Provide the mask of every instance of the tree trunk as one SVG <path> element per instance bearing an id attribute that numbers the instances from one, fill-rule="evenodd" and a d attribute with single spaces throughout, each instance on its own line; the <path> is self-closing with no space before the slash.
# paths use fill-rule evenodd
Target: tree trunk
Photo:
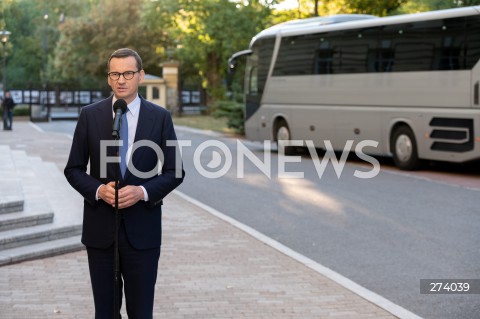
<path id="1" fill-rule="evenodd" d="M 223 98 L 223 90 L 221 80 L 220 63 L 220 59 L 216 53 L 211 52 L 207 54 L 208 68 L 206 76 L 207 82 L 207 99 L 206 104 L 210 107 L 212 103 L 216 100 Z"/>

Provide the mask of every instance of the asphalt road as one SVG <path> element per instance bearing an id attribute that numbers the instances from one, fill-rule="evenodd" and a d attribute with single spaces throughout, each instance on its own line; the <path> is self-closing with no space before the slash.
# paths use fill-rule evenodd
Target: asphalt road
<path id="1" fill-rule="evenodd" d="M 308 153 L 298 157 L 279 157 L 275 151 L 264 150 L 263 144 L 243 141 L 240 146 L 235 139 L 178 128 L 177 135 L 182 142 L 186 178 L 179 190 L 251 227 L 403 307 L 425 318 L 480 318 L 480 299 L 478 294 L 420 294 L 420 279 L 480 279 L 479 235 L 480 221 L 479 197 L 480 193 L 480 174 L 476 166 L 462 166 L 440 165 L 421 172 L 407 173 L 396 170 L 384 159 L 380 159 L 381 170 L 375 177 L 364 179 L 356 177 L 358 173 L 371 171 L 373 166 L 368 162 L 357 159 L 335 169 L 331 162 L 320 173 L 312 157 Z M 74 122 L 52 122 L 39 124 L 42 128 L 72 134 Z M 303 174 L 303 178 L 286 178 L 286 173 Z M 236 158 L 239 152 L 251 156 L 246 159 Z M 253 155 L 258 159 L 254 165 Z"/>

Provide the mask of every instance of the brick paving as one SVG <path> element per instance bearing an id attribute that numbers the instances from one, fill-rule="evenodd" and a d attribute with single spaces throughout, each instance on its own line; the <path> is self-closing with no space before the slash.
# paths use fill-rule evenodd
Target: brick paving
<path id="1" fill-rule="evenodd" d="M 231 225 L 213 216 L 172 193 L 166 201 L 164 212 L 164 235 L 155 300 L 155 318 L 394 318 L 389 313 L 278 251 L 266 245 Z M 84 250 L 79 252 L 6 266 L 0 268 L 0 317 L 12 319 L 43 318 L 93 318 L 93 309 L 86 254 Z"/>
<path id="2" fill-rule="evenodd" d="M 347 318 L 395 318 L 393 315 L 296 260 L 269 246 L 227 222 L 215 216 L 198 206 L 173 193 L 166 198 L 164 208 L 164 236 L 156 289 L 154 318 Z M 11 319 L 56 318 L 93 318 L 94 314 L 86 254 L 85 250 L 78 252 L 0 267 L 0 318 Z M 63 135 L 37 132 L 37 138 L 47 139 L 68 145 L 62 141 Z M 14 127 L 28 131 L 21 123 L 15 123 Z M 21 146 L 28 150 L 32 145 Z M 26 138 L 20 144 L 27 144 Z M 122 312 L 126 318 L 123 306 Z"/>

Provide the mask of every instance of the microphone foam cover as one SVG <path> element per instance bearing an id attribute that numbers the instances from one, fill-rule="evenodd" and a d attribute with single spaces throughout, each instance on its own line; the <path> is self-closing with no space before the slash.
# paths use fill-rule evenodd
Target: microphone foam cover
<path id="1" fill-rule="evenodd" d="M 119 99 L 117 100 L 116 100 L 113 106 L 113 108 L 115 112 L 120 108 L 122 110 L 122 114 L 126 112 L 127 108 L 127 104 L 125 100 L 123 99 Z"/>

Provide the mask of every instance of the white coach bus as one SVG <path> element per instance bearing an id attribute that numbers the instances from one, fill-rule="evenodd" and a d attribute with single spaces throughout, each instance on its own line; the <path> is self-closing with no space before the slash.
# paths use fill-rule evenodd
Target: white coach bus
<path id="1" fill-rule="evenodd" d="M 378 141 L 378 146 L 368 152 L 373 155 L 392 155 L 395 163 L 400 169 L 416 169 L 422 159 L 461 162 L 480 159 L 480 115 L 479 92 L 480 70 L 480 6 L 462 8 L 380 18 L 367 15 L 341 15 L 292 21 L 280 24 L 264 30 L 252 38 L 249 49 L 235 53 L 229 58 L 229 67 L 233 69 L 237 58 L 247 56 L 245 80 L 245 129 L 247 138 L 254 140 L 312 140 L 316 148 L 325 148 L 325 141 L 329 141 L 335 150 L 342 151 L 348 140 L 353 140 L 355 145 L 364 140 Z"/>

